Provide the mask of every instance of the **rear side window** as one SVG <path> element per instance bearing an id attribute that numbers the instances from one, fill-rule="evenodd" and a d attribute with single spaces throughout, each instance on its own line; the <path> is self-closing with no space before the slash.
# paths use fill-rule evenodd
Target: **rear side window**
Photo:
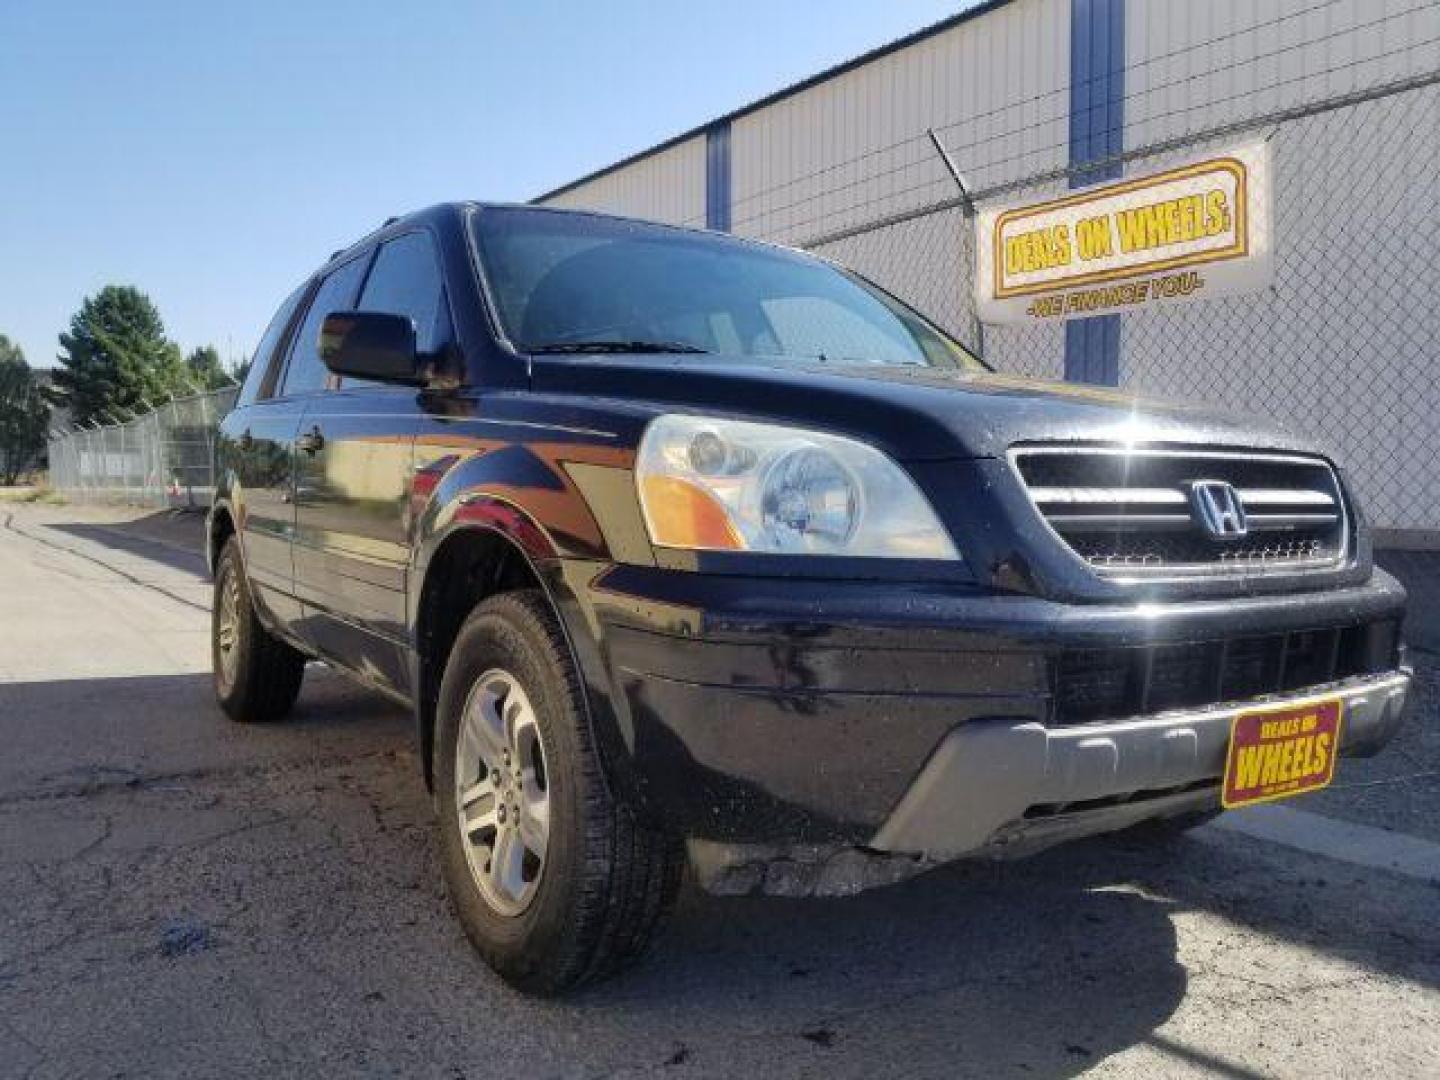
<path id="1" fill-rule="evenodd" d="M 449 323 L 440 268 L 433 241 L 427 232 L 413 232 L 393 239 L 382 246 L 367 280 L 358 306 L 359 310 L 410 316 L 416 328 L 418 350 L 423 353 L 433 352 L 448 341 Z"/>
<path id="2" fill-rule="evenodd" d="M 273 388 L 274 379 L 271 370 L 277 358 L 277 350 L 306 289 L 303 285 L 290 294 L 273 317 L 251 359 L 251 364 L 236 403 L 237 407 L 250 404 L 262 395 L 261 387 Z"/>
<path id="3" fill-rule="evenodd" d="M 324 278 L 293 341 L 281 393 L 285 396 L 314 392 L 325 388 L 329 373 L 319 357 L 319 335 L 324 318 L 332 312 L 353 310 L 355 298 L 368 260 L 361 256 L 333 270 Z"/>

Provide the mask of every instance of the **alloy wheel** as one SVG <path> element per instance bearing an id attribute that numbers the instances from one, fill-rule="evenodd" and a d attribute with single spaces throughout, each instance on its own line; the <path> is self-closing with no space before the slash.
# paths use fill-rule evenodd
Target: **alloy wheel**
<path id="1" fill-rule="evenodd" d="M 456 805 L 463 845 L 472 878 L 488 904 L 500 915 L 513 917 L 522 914 L 532 902 L 544 869 L 549 837 L 550 811 L 548 777 L 535 709 L 517 679 L 505 670 L 491 669 L 479 677 L 467 700 L 456 744 Z"/>

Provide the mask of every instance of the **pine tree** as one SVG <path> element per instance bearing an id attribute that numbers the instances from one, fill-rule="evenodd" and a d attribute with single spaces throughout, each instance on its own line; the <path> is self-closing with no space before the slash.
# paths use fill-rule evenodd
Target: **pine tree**
<path id="1" fill-rule="evenodd" d="M 162 319 L 150 299 L 134 287 L 110 285 L 86 300 L 71 320 L 69 331 L 60 335 L 62 350 L 54 376 L 54 395 L 58 403 L 69 406 L 74 422 L 82 424 L 98 419 L 103 422 L 143 411 L 170 395 L 188 389 L 187 369 L 177 345 L 166 338 Z"/>

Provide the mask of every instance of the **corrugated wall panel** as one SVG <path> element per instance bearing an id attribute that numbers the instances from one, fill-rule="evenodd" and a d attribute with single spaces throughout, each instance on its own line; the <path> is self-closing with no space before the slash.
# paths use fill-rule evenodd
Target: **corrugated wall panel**
<path id="1" fill-rule="evenodd" d="M 703 225 L 705 220 L 706 162 L 706 139 L 698 136 L 545 200 L 546 205 L 571 208 L 593 209 L 673 223 Z"/>
<path id="2" fill-rule="evenodd" d="M 1440 69 L 1440 6 L 1430 0 L 1209 0 L 1201 4 L 1163 0 L 1131 0 L 1127 8 L 1126 147 L 1131 149 L 1194 132 Z"/>
<path id="3" fill-rule="evenodd" d="M 1063 163 L 1066 152 L 1069 0 L 1019 0 L 1012 4 L 846 72 L 738 120 L 733 127 L 735 231 L 771 239 L 798 241 L 949 197 L 955 189 L 924 133 L 935 126 L 971 182 L 983 186 Z"/>

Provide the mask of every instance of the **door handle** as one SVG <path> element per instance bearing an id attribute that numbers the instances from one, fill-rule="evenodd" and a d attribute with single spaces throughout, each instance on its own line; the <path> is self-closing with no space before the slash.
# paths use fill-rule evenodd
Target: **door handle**
<path id="1" fill-rule="evenodd" d="M 239 449 L 243 451 L 249 451 L 253 449 L 255 442 L 250 428 L 246 428 L 237 439 Z"/>
<path id="2" fill-rule="evenodd" d="M 325 439 L 318 425 L 316 425 L 309 432 L 299 435 L 296 440 L 297 447 L 306 453 L 313 455 L 323 448 L 325 444 Z"/>

